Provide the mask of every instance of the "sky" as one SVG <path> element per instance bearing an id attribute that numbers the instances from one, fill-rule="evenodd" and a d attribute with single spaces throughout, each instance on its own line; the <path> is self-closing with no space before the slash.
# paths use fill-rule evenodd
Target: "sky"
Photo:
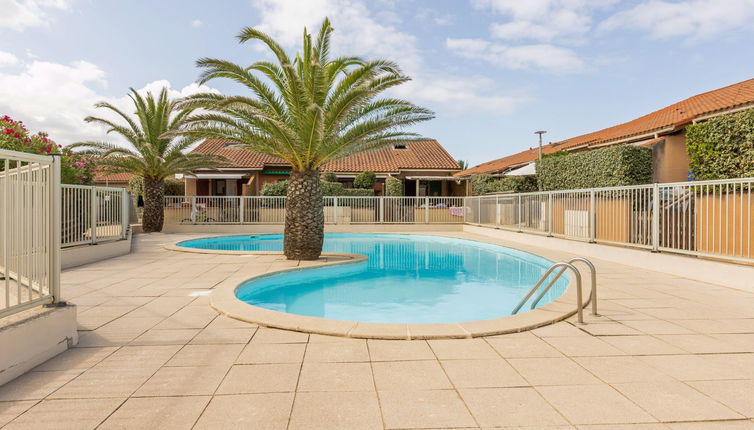
<path id="1" fill-rule="evenodd" d="M 754 0 L 228 0 L 211 2 L 188 0 L 0 0 L 0 112 L 22 121 L 34 131 L 44 130 L 61 145 L 86 140 L 113 141 L 100 127 L 82 121 L 88 115 L 101 115 L 93 104 L 104 100 L 129 110 L 127 95 L 129 88 L 146 91 L 168 86 L 175 98 L 206 90 L 230 94 L 245 94 L 243 87 L 216 79 L 200 88 L 195 61 L 201 57 L 221 58 L 245 65 L 270 57 L 258 43 L 238 44 L 235 37 L 244 26 L 257 27 L 273 36 L 289 51 L 299 48 L 304 26 L 316 31 L 325 16 L 334 23 L 334 53 L 395 60 L 412 79 L 393 93 L 436 112 L 436 118 L 412 128 L 423 136 L 436 139 L 455 157 L 474 165 L 536 146 L 536 130 L 546 130 L 545 143 L 565 139 L 624 122 L 691 96 L 754 77 Z"/>

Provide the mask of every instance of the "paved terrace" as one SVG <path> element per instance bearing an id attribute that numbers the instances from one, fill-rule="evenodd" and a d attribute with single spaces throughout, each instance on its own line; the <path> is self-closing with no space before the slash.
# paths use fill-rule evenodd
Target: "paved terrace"
<path id="1" fill-rule="evenodd" d="M 277 256 L 246 257 L 181 253 L 164 250 L 161 245 L 191 236 L 154 234 L 136 236 L 134 254 L 64 272 L 65 297 L 79 306 L 80 342 L 77 346 L 0 388 L 0 428 L 9 429 L 313 429 L 491 428 L 502 427 L 618 429 L 754 429 L 754 294 L 630 267 L 596 261 L 599 272 L 601 318 L 587 317 L 589 325 L 579 326 L 568 321 L 524 333 L 473 339 L 417 341 L 361 340 L 329 337 L 257 327 L 219 315 L 207 305 L 212 287 L 234 273 L 257 273 L 291 265 Z M 566 257 L 541 250 L 531 250 L 551 258 Z M 448 235 L 480 239 L 465 232 Z"/>

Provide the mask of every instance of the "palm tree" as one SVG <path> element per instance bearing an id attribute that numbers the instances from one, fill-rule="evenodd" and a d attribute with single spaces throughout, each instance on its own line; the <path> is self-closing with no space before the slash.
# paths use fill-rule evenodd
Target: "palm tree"
<path id="1" fill-rule="evenodd" d="M 132 88 L 129 95 L 135 108 L 135 117 L 130 116 L 108 102 L 97 103 L 94 107 L 106 109 L 116 114 L 120 121 L 116 122 L 108 119 L 90 116 L 85 118 L 85 122 L 101 124 L 108 128 L 107 133 L 115 133 L 124 138 L 128 145 L 123 146 L 112 143 L 91 141 L 74 143 L 71 148 L 83 148 L 85 153 L 95 155 L 97 166 L 107 173 L 131 173 L 144 179 L 144 209 L 142 227 L 144 232 L 157 232 L 162 230 L 164 216 L 163 211 L 164 182 L 166 178 L 177 173 L 189 173 L 196 169 L 217 167 L 225 160 L 220 157 L 198 154 L 188 154 L 183 152 L 196 141 L 189 137 L 174 137 L 164 136 L 166 133 L 177 130 L 190 119 L 193 109 L 178 107 L 179 99 L 169 99 L 167 88 L 163 88 L 156 99 L 150 91 L 144 97 Z"/>
<path id="2" fill-rule="evenodd" d="M 201 84 L 216 78 L 230 79 L 250 89 L 250 96 L 223 96 L 215 94 L 198 94 L 185 100 L 183 106 L 206 109 L 211 112 L 196 115 L 186 121 L 181 134 L 194 138 L 216 138 L 229 139 L 251 150 L 278 157 L 291 164 L 292 170 L 288 183 L 284 243 L 284 252 L 288 259 L 317 260 L 322 250 L 324 223 L 323 205 L 320 184 L 320 168 L 326 163 L 358 153 L 418 138 L 416 134 L 402 131 L 404 127 L 433 118 L 433 112 L 398 98 L 378 98 L 378 94 L 410 80 L 393 61 L 381 60 L 366 60 L 356 57 L 330 58 L 330 37 L 333 29 L 326 18 L 315 38 L 304 28 L 302 51 L 292 59 L 269 35 L 253 28 L 244 28 L 237 37 L 241 43 L 253 40 L 262 42 L 271 52 L 277 62 L 259 61 L 246 67 L 218 59 L 202 58 L 196 63 L 202 69 Z"/>

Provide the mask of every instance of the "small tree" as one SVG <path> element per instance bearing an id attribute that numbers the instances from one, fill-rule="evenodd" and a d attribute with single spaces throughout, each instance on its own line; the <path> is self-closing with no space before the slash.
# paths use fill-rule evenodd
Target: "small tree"
<path id="1" fill-rule="evenodd" d="M 165 189 L 165 179 L 176 174 L 189 173 L 197 169 L 217 167 L 227 160 L 221 157 L 211 155 L 186 152 L 199 138 L 170 136 L 169 132 L 176 131 L 192 118 L 193 108 L 178 108 L 179 99 L 170 99 L 167 89 L 163 88 L 158 95 L 148 92 L 145 97 L 132 89 L 129 95 L 132 102 L 135 115 L 130 115 L 107 102 L 96 103 L 95 107 L 108 110 L 110 114 L 120 119 L 116 122 L 105 118 L 87 117 L 84 121 L 103 125 L 109 128 L 107 132 L 119 135 L 127 142 L 126 146 L 106 142 L 94 141 L 82 142 L 71 145 L 84 148 L 97 157 L 97 162 L 100 168 L 107 173 L 130 173 L 144 178 L 144 209 L 142 228 L 145 233 L 162 231 L 164 218 L 163 209 L 163 200 Z"/>
<path id="2" fill-rule="evenodd" d="M 385 196 L 404 196 L 404 185 L 403 181 L 397 178 L 391 176 L 387 176 L 385 183 Z"/>
<path id="3" fill-rule="evenodd" d="M 320 257 L 324 238 L 324 216 L 320 170 L 330 162 L 392 145 L 415 140 L 418 135 L 404 130 L 409 126 L 433 118 L 433 112 L 393 96 L 380 97 L 385 92 L 410 80 L 394 62 L 386 60 L 367 60 L 352 56 L 331 57 L 330 40 L 333 28 L 326 18 L 317 34 L 313 35 L 304 28 L 301 52 L 290 55 L 269 35 L 255 28 L 244 28 L 238 36 L 239 42 L 258 41 L 267 47 L 274 61 L 262 60 L 249 65 L 208 58 L 200 59 L 197 63 L 203 70 L 200 83 L 220 78 L 231 80 L 246 87 L 247 94 L 240 96 L 225 96 L 214 94 L 199 94 L 190 97 L 184 105 L 204 109 L 209 113 L 197 116 L 182 127 L 182 134 L 196 138 L 223 138 L 237 142 L 250 150 L 283 159 L 292 166 L 288 184 L 284 232 L 284 253 L 289 260 L 314 260 Z"/>
<path id="4" fill-rule="evenodd" d="M 365 171 L 358 174 L 355 178 L 352 185 L 356 188 L 367 189 L 373 189 L 376 182 L 376 173 L 369 171 Z"/>
<path id="5" fill-rule="evenodd" d="M 337 177 L 335 173 L 333 172 L 328 172 L 324 173 L 322 180 L 328 182 L 337 182 Z"/>

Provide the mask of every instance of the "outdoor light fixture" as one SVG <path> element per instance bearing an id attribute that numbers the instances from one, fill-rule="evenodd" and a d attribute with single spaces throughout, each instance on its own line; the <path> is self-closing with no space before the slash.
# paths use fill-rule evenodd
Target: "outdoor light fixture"
<path id="1" fill-rule="evenodd" d="M 539 136 L 539 148 L 538 159 L 541 160 L 542 158 L 542 135 L 546 133 L 546 131 L 542 130 L 538 131 L 535 131 L 534 134 L 538 134 Z"/>

